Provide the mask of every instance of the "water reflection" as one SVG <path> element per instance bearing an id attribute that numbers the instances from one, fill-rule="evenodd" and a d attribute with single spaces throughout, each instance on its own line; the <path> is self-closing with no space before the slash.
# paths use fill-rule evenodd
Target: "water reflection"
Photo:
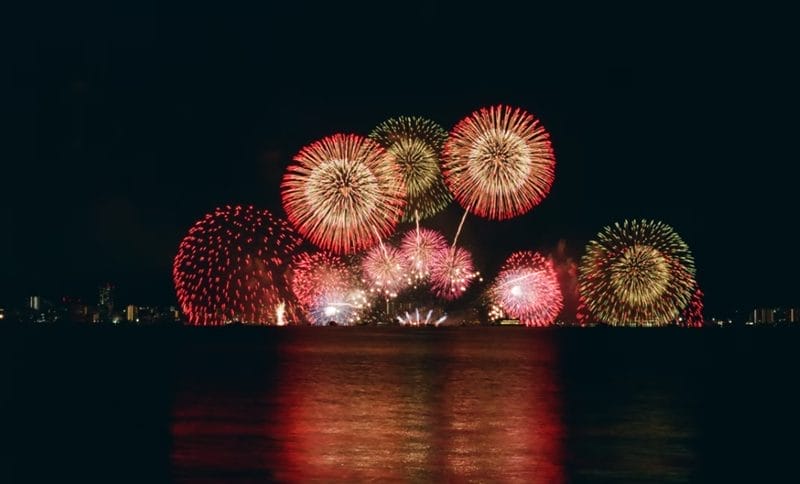
<path id="1" fill-rule="evenodd" d="M 346 328 L 330 328 L 326 330 L 292 330 L 274 351 L 275 361 L 266 358 L 258 365 L 250 365 L 250 375 L 231 379 L 202 377 L 202 382 L 186 380 L 175 408 L 173 463 L 178 477 L 242 479 L 265 477 L 282 481 L 349 480 L 407 481 L 474 480 L 509 480 L 550 483 L 563 481 L 562 432 L 559 397 L 560 390 L 554 370 L 554 346 L 550 338 L 521 331 L 514 338 L 503 332 L 431 330 L 368 331 Z M 225 364 L 225 368 L 241 375 L 241 360 L 238 365 Z M 259 384 L 247 383 L 260 372 L 262 378 Z"/>

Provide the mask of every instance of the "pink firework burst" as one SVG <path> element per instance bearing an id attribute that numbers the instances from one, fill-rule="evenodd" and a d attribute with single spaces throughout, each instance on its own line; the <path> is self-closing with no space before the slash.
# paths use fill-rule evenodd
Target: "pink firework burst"
<path id="1" fill-rule="evenodd" d="M 430 268 L 435 255 L 441 251 L 447 249 L 448 245 L 444 236 L 440 233 L 431 229 L 422 228 L 410 230 L 402 237 L 400 244 L 400 251 L 405 260 L 411 274 L 418 282 L 427 279 L 430 274 Z"/>
<path id="2" fill-rule="evenodd" d="M 490 290 L 493 300 L 509 315 L 518 319 L 527 326 L 547 326 L 553 323 L 563 307 L 563 298 L 558 282 L 558 276 L 552 261 L 535 252 L 529 251 L 521 251 L 513 254 L 507 259 Z"/>
<path id="3" fill-rule="evenodd" d="M 221 325 L 236 321 L 246 323 L 264 324 L 277 323 L 288 314 L 285 302 L 290 296 L 284 289 L 286 285 L 284 274 L 292 254 L 301 240 L 288 224 L 265 210 L 259 210 L 252 207 L 226 206 L 215 210 L 196 222 L 181 242 L 173 266 L 173 278 L 179 302 L 191 325 Z"/>
<path id="4" fill-rule="evenodd" d="M 290 287 L 298 302 L 307 307 L 313 304 L 322 292 L 328 290 L 345 290 L 349 287 L 352 275 L 348 268 L 339 256 L 325 252 L 319 252 L 311 253 L 305 252 L 294 256 L 289 274 Z"/>
<path id="5" fill-rule="evenodd" d="M 520 109 L 501 105 L 478 110 L 462 120 L 453 128 L 445 145 L 443 156 L 443 173 L 446 183 L 456 199 L 464 208 L 479 216 L 496 220 L 508 219 L 525 213 L 540 203 L 549 192 L 554 179 L 555 167 L 555 158 L 548 133 L 536 117 Z"/>
<path id="6" fill-rule="evenodd" d="M 475 271 L 471 254 L 463 248 L 452 248 L 448 247 L 437 252 L 433 258 L 430 267 L 431 290 L 438 297 L 451 300 L 458 298 L 468 289 L 474 279 L 480 275 Z"/>
<path id="7" fill-rule="evenodd" d="M 322 139 L 303 148 L 293 159 L 294 163 L 288 167 L 281 184 L 283 205 L 290 221 L 302 235 L 321 248 L 342 254 L 352 253 L 372 246 L 393 232 L 404 210 L 406 190 L 401 173 L 394 156 L 388 153 L 375 141 L 356 135 L 337 134 Z"/>
<path id="8" fill-rule="evenodd" d="M 410 283 L 404 258 L 398 249 L 381 243 L 370 250 L 363 261 L 362 268 L 367 281 L 371 286 L 371 292 L 378 293 L 386 297 L 396 297 L 398 292 Z"/>

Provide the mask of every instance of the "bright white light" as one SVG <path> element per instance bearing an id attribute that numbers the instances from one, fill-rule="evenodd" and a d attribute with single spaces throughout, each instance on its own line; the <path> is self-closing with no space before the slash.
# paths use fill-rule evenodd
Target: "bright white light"
<path id="1" fill-rule="evenodd" d="M 510 291 L 513 296 L 517 297 L 521 295 L 522 294 L 522 290 L 520 286 L 518 285 L 516 285 L 512 287 Z"/>
<path id="2" fill-rule="evenodd" d="M 325 316 L 329 316 L 327 317 L 333 316 L 338 312 L 337 308 L 334 306 L 328 306 L 324 308 L 324 312 Z"/>
<path id="3" fill-rule="evenodd" d="M 280 302 L 276 307 L 276 326 L 282 326 L 286 325 L 285 316 L 285 302 Z"/>

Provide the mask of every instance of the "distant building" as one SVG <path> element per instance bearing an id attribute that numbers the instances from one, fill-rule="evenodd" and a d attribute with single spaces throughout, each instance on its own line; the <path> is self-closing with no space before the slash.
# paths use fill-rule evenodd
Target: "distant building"
<path id="1" fill-rule="evenodd" d="M 5 312 L 3 308 L 0 308 L 0 320 L 4 320 L 5 318 Z"/>
<path id="2" fill-rule="evenodd" d="M 753 324 L 773 324 L 775 321 L 775 314 L 776 310 L 772 308 L 758 308 L 754 309 L 750 320 Z"/>
<path id="3" fill-rule="evenodd" d="M 138 307 L 134 305 L 129 305 L 127 306 L 126 317 L 127 321 L 132 322 L 133 322 L 137 321 L 138 317 Z"/>
<path id="4" fill-rule="evenodd" d="M 800 310 L 793 308 L 789 307 L 787 308 L 778 308 L 774 310 L 774 319 L 776 323 L 795 323 L 800 322 Z"/>
<path id="5" fill-rule="evenodd" d="M 114 313 L 114 285 L 107 283 L 99 288 L 98 301 L 98 310 L 100 314 L 100 319 L 106 321 L 111 321 Z"/>
<path id="6" fill-rule="evenodd" d="M 41 309 L 41 300 L 39 296 L 30 296 L 29 299 L 29 309 L 33 310 L 34 311 L 40 311 Z"/>

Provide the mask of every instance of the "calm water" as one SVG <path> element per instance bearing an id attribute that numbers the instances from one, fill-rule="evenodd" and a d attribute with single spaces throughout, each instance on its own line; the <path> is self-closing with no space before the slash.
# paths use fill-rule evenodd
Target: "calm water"
<path id="1" fill-rule="evenodd" d="M 800 397 L 795 390 L 800 359 L 796 351 L 800 331 L 785 329 L 744 330 L 451 328 L 443 329 L 279 328 L 166 329 L 148 328 L 41 329 L 3 332 L 2 414 L 7 445 L 0 470 L 0 482 L 310 482 L 344 481 L 459 482 L 711 482 L 792 480 L 800 450 L 797 438 Z"/>

